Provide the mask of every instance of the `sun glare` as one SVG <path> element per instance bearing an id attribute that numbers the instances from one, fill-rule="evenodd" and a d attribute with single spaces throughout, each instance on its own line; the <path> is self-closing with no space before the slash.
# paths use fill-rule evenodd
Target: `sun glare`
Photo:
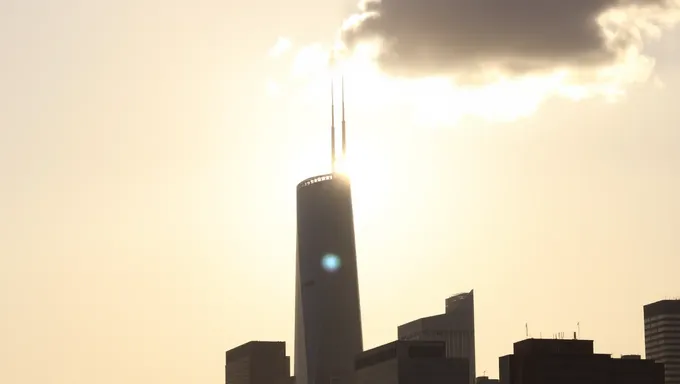
<path id="1" fill-rule="evenodd" d="M 347 152 L 345 158 L 341 156 L 341 142 L 337 139 L 338 149 L 335 164 L 335 172 L 349 178 L 352 184 L 353 203 L 355 208 L 355 220 L 357 227 L 370 226 L 381 217 L 384 207 L 389 204 L 392 198 L 399 198 L 398 193 L 389 189 L 391 179 L 397 170 L 395 165 L 389 162 L 389 146 L 375 137 L 359 131 L 359 127 L 349 123 L 348 128 L 349 140 L 347 144 Z M 290 181 L 296 183 L 306 178 L 331 172 L 330 151 L 327 146 L 321 145 L 315 140 L 300 146 L 302 150 L 292 159 L 288 169 Z M 338 138 L 340 133 L 338 129 Z"/>
<path id="2" fill-rule="evenodd" d="M 337 158 L 336 163 L 336 172 L 346 176 L 351 179 L 355 212 L 355 222 L 358 227 L 369 226 L 381 217 L 383 208 L 393 198 L 399 198 L 394 191 L 388 191 L 389 180 L 394 170 L 385 159 L 384 148 L 377 143 L 362 142 L 354 139 L 351 143 L 351 149 L 345 158 Z"/>
<path id="3" fill-rule="evenodd" d="M 348 163 L 346 159 L 340 158 L 335 160 L 334 165 L 334 172 L 340 174 L 347 176 L 351 176 L 351 172 L 348 166 L 347 165 Z"/>

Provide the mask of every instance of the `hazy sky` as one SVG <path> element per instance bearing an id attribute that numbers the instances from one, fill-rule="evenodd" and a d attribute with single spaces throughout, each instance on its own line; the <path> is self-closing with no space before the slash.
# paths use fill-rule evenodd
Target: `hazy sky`
<path id="1" fill-rule="evenodd" d="M 224 351 L 252 339 L 287 341 L 292 352 L 294 312 L 295 184 L 303 178 L 328 171 L 328 93 L 324 58 L 345 18 L 360 11 L 353 2 L 192 0 L 2 0 L 0 10 L 0 382 L 21 384 L 220 383 L 224 381 Z M 394 0 L 364 8 L 380 12 L 348 21 L 342 38 L 352 44 L 366 37 L 383 39 L 382 48 L 346 60 L 350 160 L 353 179 L 365 348 L 394 340 L 398 324 L 443 311 L 445 296 L 475 288 L 476 296 L 477 374 L 498 375 L 498 357 L 511 352 L 512 343 L 523 338 L 527 321 L 532 336 L 574 331 L 580 321 L 582 337 L 595 339 L 596 351 L 615 354 L 644 353 L 642 304 L 680 294 L 680 236 L 680 112 L 680 31 L 670 28 L 677 19 L 677 5 L 660 12 L 644 7 L 662 0 L 636 0 L 637 10 L 620 11 L 615 0 L 597 0 L 598 8 L 555 13 L 545 0 L 542 12 L 505 11 L 510 19 L 498 24 L 495 0 L 482 1 L 487 10 L 451 7 L 436 13 L 440 20 L 421 24 L 432 12 L 419 13 Z M 489 24 L 450 31 L 451 35 L 413 34 L 421 25 L 439 26 L 462 11 Z M 292 44 L 275 59 L 268 53 L 282 36 Z M 599 25 L 611 34 L 592 34 L 592 17 L 608 12 Z M 467 3 L 462 0 L 428 0 L 428 7 Z M 573 29 L 584 45 L 558 39 Z M 459 80 L 424 79 L 430 73 Z M 379 72 L 408 76 L 399 81 Z M 533 1 L 516 1 L 528 10 Z M 560 25 L 561 34 L 545 25 Z"/>

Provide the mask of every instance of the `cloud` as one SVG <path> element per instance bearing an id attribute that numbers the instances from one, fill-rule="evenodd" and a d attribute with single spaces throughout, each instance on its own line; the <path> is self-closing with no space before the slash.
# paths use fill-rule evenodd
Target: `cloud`
<path id="1" fill-rule="evenodd" d="M 516 76 L 548 73 L 558 69 L 578 69 L 591 70 L 630 60 L 631 52 L 640 53 L 643 35 L 658 36 L 662 28 L 673 25 L 679 18 L 680 2 L 676 0 L 387 0 L 378 1 L 370 0 L 360 4 L 362 11 L 348 20 L 343 28 L 342 41 L 351 50 L 364 41 L 379 41 L 381 46 L 376 58 L 383 72 L 401 77 L 446 76 L 457 76 L 460 82 L 484 82 L 489 73 Z"/>
<path id="2" fill-rule="evenodd" d="M 277 41 L 270 49 L 268 53 L 269 57 L 273 58 L 277 58 L 281 56 L 291 49 L 293 43 L 288 39 L 283 37 L 279 37 Z"/>
<path id="3" fill-rule="evenodd" d="M 289 78 L 281 81 L 287 95 L 315 106 L 327 97 L 329 76 L 343 74 L 353 85 L 349 88 L 361 90 L 352 95 L 352 101 L 374 113 L 397 108 L 418 124 L 450 127 L 465 117 L 475 117 L 493 121 L 510 121 L 533 115 L 546 100 L 557 97 L 576 101 L 596 97 L 615 102 L 624 96 L 631 85 L 649 81 L 658 88 L 662 85 L 654 72 L 655 60 L 644 53 L 644 44 L 650 39 L 657 38 L 680 22 L 680 0 L 365 0 L 359 6 L 359 12 L 348 17 L 339 29 L 339 39 L 327 44 L 302 44 L 289 59 Z M 277 70 L 283 66 L 278 61 Z"/>
<path id="4" fill-rule="evenodd" d="M 330 51 L 319 44 L 314 44 L 300 48 L 292 63 L 292 76 L 298 78 L 302 78 L 312 76 L 324 75 L 328 66 L 330 57 Z"/>

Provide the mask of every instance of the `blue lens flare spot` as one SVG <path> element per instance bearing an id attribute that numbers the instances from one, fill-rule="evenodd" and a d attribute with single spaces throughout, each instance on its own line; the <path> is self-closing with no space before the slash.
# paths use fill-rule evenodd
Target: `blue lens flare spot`
<path id="1" fill-rule="evenodd" d="M 338 270 L 341 266 L 341 261 L 339 257 L 337 255 L 333 254 L 325 254 L 321 260 L 321 264 L 324 270 L 328 272 L 334 272 Z"/>

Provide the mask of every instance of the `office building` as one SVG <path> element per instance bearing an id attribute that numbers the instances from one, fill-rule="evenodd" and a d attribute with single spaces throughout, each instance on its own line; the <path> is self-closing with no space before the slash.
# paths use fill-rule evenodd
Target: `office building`
<path id="1" fill-rule="evenodd" d="M 397 341 L 366 351 L 357 356 L 356 363 L 356 384 L 467 384 L 469 373 L 469 365 L 466 359 L 446 357 L 445 342 L 441 341 Z"/>
<path id="2" fill-rule="evenodd" d="M 646 358 L 664 364 L 665 368 L 665 384 L 680 384 L 680 300 L 663 300 L 643 306 L 644 317 L 645 337 L 645 350 Z"/>
<path id="3" fill-rule="evenodd" d="M 466 358 L 469 362 L 469 376 L 468 384 L 475 384 L 475 340 L 474 317 L 474 290 L 467 293 L 462 293 L 445 299 L 445 313 L 416 320 L 398 327 L 398 340 L 412 340 L 445 341 L 447 357 Z"/>
<path id="4" fill-rule="evenodd" d="M 297 185 L 297 231 L 295 349 L 295 368 L 296 384 L 351 384 L 354 368 L 354 360 L 363 348 L 357 265 L 350 180 L 347 176 L 335 171 L 335 128 L 331 123 L 331 157 L 332 173 L 306 179 Z M 342 154 L 344 160 L 346 143 L 343 95 Z"/>
<path id="5" fill-rule="evenodd" d="M 290 359 L 286 354 L 285 342 L 252 341 L 247 343 L 226 352 L 225 379 L 225 384 L 288 384 L 291 382 L 290 373 Z"/>
<path id="6" fill-rule="evenodd" d="M 663 365 L 649 360 L 643 360 L 636 357 L 629 357 L 622 359 L 616 359 L 607 354 L 595 354 L 592 340 L 538 339 L 527 339 L 514 344 L 514 354 L 499 358 L 500 384 L 664 384 Z"/>

